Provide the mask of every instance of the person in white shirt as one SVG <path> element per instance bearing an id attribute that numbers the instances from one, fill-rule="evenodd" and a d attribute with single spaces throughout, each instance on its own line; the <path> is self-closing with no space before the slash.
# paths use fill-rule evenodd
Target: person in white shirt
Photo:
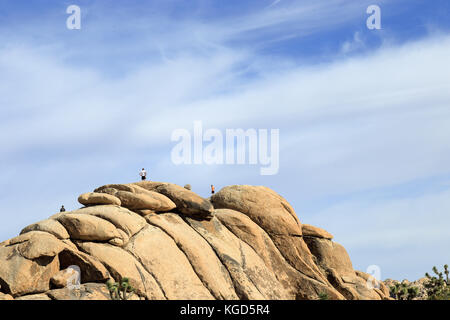
<path id="1" fill-rule="evenodd" d="M 143 167 L 140 173 L 141 179 L 142 181 L 146 180 L 146 177 L 147 173 L 145 169 Z"/>

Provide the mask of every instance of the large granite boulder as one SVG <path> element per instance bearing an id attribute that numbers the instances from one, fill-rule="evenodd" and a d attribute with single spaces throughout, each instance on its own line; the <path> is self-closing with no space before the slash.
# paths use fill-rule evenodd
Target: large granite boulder
<path id="1" fill-rule="evenodd" d="M 169 183 L 152 182 L 148 181 L 142 181 L 134 184 L 150 191 L 154 191 L 166 196 L 176 204 L 176 209 L 182 214 L 201 219 L 209 219 L 213 217 L 214 208 L 208 200 L 201 197 L 192 191 L 178 185 Z"/>
<path id="2" fill-rule="evenodd" d="M 55 214 L 46 219 L 24 228 L 19 236 L 0 243 L 0 299 L 35 300 L 105 300 L 110 298 L 105 282 L 127 277 L 136 291 L 135 299 L 227 299 L 317 299 L 325 294 L 329 299 L 387 299 L 388 289 L 382 284 L 376 288 L 367 287 L 370 276 L 354 269 L 346 250 L 340 245 L 332 241 L 333 236 L 321 228 L 300 223 L 296 213 L 285 199 L 269 188 L 250 186 L 232 186 L 224 188 L 207 200 L 184 187 L 173 184 L 147 181 L 138 183 L 105 185 L 79 197 L 86 207 L 73 211 Z M 79 286 L 68 285 L 74 280 L 73 270 L 79 270 Z"/>
<path id="3" fill-rule="evenodd" d="M 119 198 L 109 194 L 105 193 L 89 192 L 90 193 L 85 193 L 79 196 L 78 198 L 78 202 L 86 206 L 95 205 L 121 205 L 121 201 Z"/>

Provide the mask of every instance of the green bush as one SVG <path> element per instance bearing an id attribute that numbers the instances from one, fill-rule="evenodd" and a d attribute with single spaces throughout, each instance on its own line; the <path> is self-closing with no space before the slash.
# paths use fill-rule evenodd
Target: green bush
<path id="1" fill-rule="evenodd" d="M 390 287 L 390 293 L 393 298 L 397 300 L 412 300 L 418 296 L 419 292 L 419 288 L 411 286 L 406 285 L 408 284 L 402 283 L 396 283 L 395 285 Z"/>
<path id="2" fill-rule="evenodd" d="M 324 292 L 323 293 L 319 293 L 319 300 L 329 300 L 328 294 Z"/>
<path id="3" fill-rule="evenodd" d="M 113 282 L 109 280 L 106 283 L 112 300 L 127 300 L 133 296 L 135 290 L 129 283 L 129 279 L 124 277 L 118 282 Z"/>
<path id="4" fill-rule="evenodd" d="M 429 300 L 450 300 L 449 274 L 448 265 L 444 265 L 444 272 L 439 272 L 435 265 L 432 270 L 435 276 L 431 276 L 430 274 L 426 273 L 425 275 L 429 280 L 424 284 Z M 443 277 L 445 273 L 445 278 Z"/>

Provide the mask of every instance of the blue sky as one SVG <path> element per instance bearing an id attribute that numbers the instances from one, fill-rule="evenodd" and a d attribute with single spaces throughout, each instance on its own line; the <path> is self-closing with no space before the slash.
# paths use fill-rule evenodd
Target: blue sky
<path id="1" fill-rule="evenodd" d="M 63 203 L 69 209 L 78 208 L 77 196 L 103 184 L 137 181 L 139 168 L 147 167 L 151 179 L 191 185 L 201 195 L 207 196 L 210 184 L 214 183 L 217 189 L 230 184 L 267 185 L 283 195 L 294 207 L 301 221 L 325 228 L 348 250 L 355 268 L 365 271 L 371 265 L 380 265 L 382 278 L 417 279 L 432 267 L 450 262 L 450 214 L 450 63 L 450 3 L 446 1 L 345 1 L 339 0 L 309 1 L 228 1 L 208 0 L 184 1 L 18 1 L 2 0 L 0 4 L 0 145 L 2 149 L 0 184 L 0 241 L 17 235 L 24 226 L 52 215 Z M 202 120 L 204 128 L 251 128 L 280 129 L 280 169 L 277 175 L 261 176 L 257 165 L 174 165 L 169 157 L 174 144 L 170 139 L 173 130 L 181 128 L 192 130 L 194 120 Z M 80 6 L 82 13 L 82 30 L 68 30 L 66 8 L 72 4 Z M 367 30 L 367 7 L 373 3 L 381 7 L 382 30 Z"/>

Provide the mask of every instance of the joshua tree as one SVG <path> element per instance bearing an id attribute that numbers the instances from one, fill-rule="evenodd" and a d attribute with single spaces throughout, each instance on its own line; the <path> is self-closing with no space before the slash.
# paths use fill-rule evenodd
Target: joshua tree
<path id="1" fill-rule="evenodd" d="M 129 283 L 129 279 L 124 277 L 118 282 L 113 282 L 109 280 L 106 283 L 112 300 L 128 300 L 133 295 L 135 290 Z"/>
<path id="2" fill-rule="evenodd" d="M 418 296 L 419 291 L 420 290 L 416 287 L 409 286 L 404 283 L 396 283 L 395 285 L 390 287 L 390 292 L 392 297 L 398 300 L 412 300 Z"/>
<path id="3" fill-rule="evenodd" d="M 428 299 L 433 300 L 450 300 L 449 274 L 448 265 L 444 265 L 444 272 L 439 272 L 435 265 L 432 270 L 435 275 L 436 276 L 432 276 L 426 272 L 425 276 L 429 279 L 424 285 L 427 291 Z M 445 279 L 444 277 L 443 273 L 445 275 Z"/>

